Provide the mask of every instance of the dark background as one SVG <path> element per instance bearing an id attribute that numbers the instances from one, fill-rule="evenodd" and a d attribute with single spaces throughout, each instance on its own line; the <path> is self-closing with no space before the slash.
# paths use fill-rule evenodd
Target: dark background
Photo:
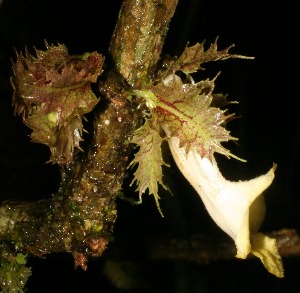
<path id="1" fill-rule="evenodd" d="M 286 228 L 299 229 L 300 221 L 299 216 L 300 200 L 298 182 L 300 119 L 298 102 L 300 78 L 299 46 L 300 42 L 300 2 L 287 0 L 279 2 L 254 0 L 249 2 L 194 0 L 181 0 L 171 24 L 163 52 L 173 55 L 179 55 L 189 40 L 191 45 L 206 40 L 207 46 L 219 36 L 219 49 L 235 44 L 231 52 L 255 57 L 254 61 L 234 59 L 206 65 L 206 70 L 198 74 L 198 78 L 213 78 L 221 69 L 222 73 L 217 80 L 216 92 L 228 93 L 228 98 L 240 103 L 229 108 L 242 118 L 232 121 L 228 126 L 234 136 L 239 137 L 239 144 L 230 146 L 234 153 L 248 160 L 247 164 L 216 156 L 225 177 L 233 180 L 248 179 L 266 172 L 274 162 L 278 165 L 275 180 L 266 193 L 267 215 L 261 230 L 265 232 Z M 197 196 L 174 167 L 165 174 L 174 195 L 163 194 L 161 204 L 165 217 L 161 218 L 151 197 L 145 196 L 143 205 L 133 206 L 123 201 L 118 201 L 119 212 L 115 230 L 114 240 L 101 259 L 91 261 L 86 272 L 74 268 L 72 258 L 67 255 L 52 255 L 42 259 L 30 258 L 33 274 L 28 283 L 28 292 L 119 292 L 103 272 L 114 262 L 120 271 L 119 280 L 132 278 L 142 283 L 133 292 L 300 292 L 300 257 L 284 258 L 285 278 L 278 279 L 268 273 L 257 259 L 242 261 L 219 261 L 206 264 L 184 261 L 150 261 L 140 257 L 151 240 L 163 235 L 187 236 L 193 233 L 224 235 L 210 220 Z M 34 200 L 49 197 L 56 192 L 60 180 L 58 167 L 45 163 L 49 157 L 48 149 L 42 145 L 30 143 L 28 136 L 30 132 L 13 113 L 11 104 L 12 90 L 8 78 L 12 75 L 11 60 L 15 57 L 14 48 L 19 51 L 28 48 L 45 49 L 44 40 L 51 44 L 64 43 L 72 54 L 80 54 L 86 51 L 98 51 L 106 56 L 111 35 L 118 16 L 121 1 L 64 1 L 4 0 L 0 10 L 0 126 L 1 201 L 7 199 Z M 127 262 L 120 262 L 116 256 L 118 250 L 128 251 Z M 139 249 L 136 253 L 130 249 L 130 242 Z M 125 270 L 127 277 L 121 277 Z"/>

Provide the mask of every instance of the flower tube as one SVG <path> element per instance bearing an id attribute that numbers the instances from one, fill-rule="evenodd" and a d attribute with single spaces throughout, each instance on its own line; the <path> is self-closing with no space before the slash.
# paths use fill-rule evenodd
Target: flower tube
<path id="1" fill-rule="evenodd" d="M 234 240 L 237 250 L 236 257 L 244 259 L 251 253 L 261 259 L 262 262 L 268 271 L 278 277 L 283 277 L 283 267 L 281 258 L 276 245 L 276 240 L 257 232 L 263 222 L 265 214 L 265 203 L 263 195 L 263 191 L 269 187 L 274 178 L 275 165 L 265 174 L 253 179 L 246 181 L 231 182 L 225 179 L 221 173 L 214 158 L 211 160 L 198 154 L 195 148 L 191 148 L 187 154 L 184 148 L 179 148 L 179 139 L 176 137 L 169 137 L 168 142 L 174 159 L 179 169 L 185 177 L 195 189 L 201 198 L 208 212 L 217 225 Z M 163 127 L 166 133 L 168 134 L 168 127 Z"/>

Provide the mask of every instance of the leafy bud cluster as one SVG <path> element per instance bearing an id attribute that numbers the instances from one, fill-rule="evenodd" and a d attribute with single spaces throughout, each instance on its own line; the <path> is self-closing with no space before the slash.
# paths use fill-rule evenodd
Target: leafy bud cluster
<path id="1" fill-rule="evenodd" d="M 31 138 L 33 142 L 45 144 L 49 146 L 51 153 L 51 161 L 60 165 L 64 165 L 72 161 L 75 149 L 80 149 L 80 142 L 82 139 L 83 126 L 82 121 L 83 115 L 91 111 L 99 100 L 95 95 L 91 89 L 91 83 L 95 83 L 102 70 L 104 59 L 98 52 L 86 53 L 81 56 L 70 56 L 67 49 L 64 45 L 52 46 L 46 44 L 47 50 L 45 51 L 35 49 L 36 56 L 31 55 L 26 49 L 25 54 L 17 54 L 17 60 L 13 64 L 14 76 L 10 78 L 14 89 L 13 100 L 13 105 L 15 110 L 15 114 L 22 114 L 23 122 L 32 129 Z"/>
<path id="2" fill-rule="evenodd" d="M 216 78 L 194 82 L 190 75 L 200 69 L 202 64 L 211 61 L 224 60 L 230 58 L 250 58 L 241 55 L 229 54 L 230 47 L 219 51 L 216 40 L 206 51 L 204 45 L 199 43 L 190 47 L 186 47 L 182 55 L 164 65 L 158 76 L 153 82 L 133 91 L 133 95 L 143 98 L 149 110 L 149 115 L 146 115 L 146 120 L 143 126 L 135 131 L 130 142 L 136 144 L 139 148 L 130 166 L 138 165 L 132 183 L 136 182 L 140 203 L 143 194 L 147 189 L 154 197 L 160 213 L 158 189 L 158 183 L 167 189 L 163 182 L 162 166 L 166 164 L 163 159 L 161 147 L 162 142 L 172 137 L 177 137 L 179 141 L 179 147 L 185 148 L 186 154 L 193 147 L 201 157 L 212 159 L 215 152 L 231 157 L 238 158 L 221 144 L 230 140 L 236 140 L 225 127 L 226 123 L 234 114 L 226 115 L 226 111 L 220 108 L 228 103 L 225 95 L 213 93 Z M 178 74 L 182 74 L 186 77 L 184 83 Z M 165 129 L 169 129 L 166 135 Z"/>

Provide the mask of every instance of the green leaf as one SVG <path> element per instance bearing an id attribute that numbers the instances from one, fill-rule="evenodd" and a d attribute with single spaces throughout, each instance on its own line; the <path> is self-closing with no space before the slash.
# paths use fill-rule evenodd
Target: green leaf
<path id="1" fill-rule="evenodd" d="M 133 137 L 130 141 L 130 143 L 135 143 L 139 148 L 139 149 L 129 166 L 133 167 L 137 164 L 138 165 L 136 170 L 134 173 L 134 178 L 131 184 L 137 183 L 137 189 L 136 189 L 139 193 L 139 202 L 142 203 L 142 196 L 148 188 L 149 194 L 153 195 L 159 211 L 162 214 L 159 204 L 158 186 L 160 185 L 167 189 L 162 180 L 163 175 L 162 172 L 162 165 L 168 165 L 164 162 L 162 154 L 161 145 L 164 139 L 160 136 L 159 131 L 159 127 L 155 120 L 155 119 L 150 118 L 146 120 L 143 126 L 139 128 L 134 132 Z"/>
<path id="2" fill-rule="evenodd" d="M 241 55 L 234 54 L 230 54 L 229 51 L 235 45 L 232 45 L 222 50 L 218 51 L 217 40 L 217 38 L 214 43 L 211 44 L 209 48 L 205 52 L 204 43 L 197 43 L 193 46 L 187 46 L 181 55 L 174 63 L 172 66 L 176 72 L 180 70 L 186 74 L 193 73 L 200 69 L 203 69 L 202 64 L 212 61 L 227 60 L 225 59 L 233 58 L 252 59 L 254 58 Z"/>
<path id="3" fill-rule="evenodd" d="M 19 253 L 14 257 L 12 255 L 8 258 L 1 256 L 0 259 L 0 287 L 3 293 L 22 293 L 25 291 L 24 288 L 28 279 L 31 275 L 31 269 L 28 267 L 26 267 L 26 255 Z"/>
<path id="4" fill-rule="evenodd" d="M 186 84 L 180 83 L 174 78 L 169 84 L 160 83 L 155 86 L 151 86 L 146 90 L 134 92 L 139 96 L 144 97 L 153 117 L 155 116 L 159 124 L 167 127 L 170 132 L 170 136 L 179 138 L 180 142 L 180 147 L 184 147 L 187 153 L 191 146 L 196 147 L 201 157 L 207 157 L 211 158 L 215 151 L 228 157 L 234 157 L 240 159 L 229 152 L 221 143 L 231 140 L 236 140 L 225 127 L 226 121 L 234 115 L 226 115 L 226 111 L 216 107 L 210 107 L 214 98 L 213 94 L 215 79 L 201 81 L 197 83 L 190 83 Z"/>

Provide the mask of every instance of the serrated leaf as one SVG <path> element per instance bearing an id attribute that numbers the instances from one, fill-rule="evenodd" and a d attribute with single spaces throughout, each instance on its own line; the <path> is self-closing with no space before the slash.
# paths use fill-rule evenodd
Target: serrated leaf
<path id="1" fill-rule="evenodd" d="M 51 161 L 58 164 L 63 165 L 71 161 L 73 157 L 74 149 L 79 148 L 79 144 L 82 139 L 81 134 L 83 129 L 82 122 L 83 115 L 91 111 L 97 103 L 99 99 L 92 92 L 90 84 L 97 81 L 98 77 L 101 73 L 104 60 L 101 55 L 96 52 L 79 56 L 69 56 L 67 48 L 63 45 L 49 46 L 47 45 L 47 51 L 35 50 L 36 57 L 32 55 L 26 50 L 25 55 L 17 53 L 17 61 L 13 64 L 14 76 L 11 80 L 14 89 L 13 102 L 16 114 L 22 114 L 23 120 L 26 125 L 32 129 L 31 138 L 33 142 L 42 143 L 48 145 L 51 151 Z"/>
<path id="2" fill-rule="evenodd" d="M 162 154 L 161 145 L 164 139 L 160 136 L 159 131 L 159 127 L 152 118 L 147 119 L 143 126 L 139 128 L 134 132 L 133 137 L 130 143 L 135 143 L 139 148 L 139 149 L 129 166 L 133 166 L 138 165 L 136 170 L 134 173 L 134 178 L 131 184 L 137 183 L 137 189 L 136 189 L 139 193 L 139 201 L 142 202 L 142 195 L 148 190 L 149 194 L 153 195 L 159 211 L 162 214 L 159 204 L 159 200 L 158 189 L 160 185 L 167 189 L 162 180 L 163 175 L 162 172 L 162 165 L 168 165 L 164 162 Z"/>
<path id="3" fill-rule="evenodd" d="M 159 124 L 167 126 L 170 132 L 170 136 L 179 138 L 180 142 L 180 147 L 184 147 L 187 153 L 192 145 L 196 149 L 202 157 L 207 157 L 211 158 L 214 152 L 237 158 L 220 143 L 232 140 L 236 140 L 224 126 L 228 118 L 231 118 L 232 115 L 225 115 L 226 111 L 220 109 L 216 107 L 211 107 L 213 96 L 214 83 L 215 79 L 202 81 L 198 83 L 188 84 L 179 83 L 175 81 L 167 84 L 159 83 L 158 85 L 149 87 L 149 90 L 139 91 L 135 91 L 136 94 L 146 99 L 146 104 L 151 105 L 150 109 L 153 116 L 155 116 Z"/>
<path id="4" fill-rule="evenodd" d="M 222 50 L 218 51 L 217 38 L 214 43 L 211 44 L 209 48 L 205 52 L 204 43 L 197 43 L 193 46 L 187 46 L 179 58 L 175 61 L 173 65 L 174 71 L 178 71 L 180 70 L 186 74 L 190 74 L 195 72 L 200 69 L 203 69 L 201 65 L 208 62 L 213 61 L 225 60 L 230 58 L 234 58 L 253 59 L 252 57 L 248 57 L 241 55 L 234 54 L 230 54 L 229 51 L 234 45 L 232 45 Z"/>

